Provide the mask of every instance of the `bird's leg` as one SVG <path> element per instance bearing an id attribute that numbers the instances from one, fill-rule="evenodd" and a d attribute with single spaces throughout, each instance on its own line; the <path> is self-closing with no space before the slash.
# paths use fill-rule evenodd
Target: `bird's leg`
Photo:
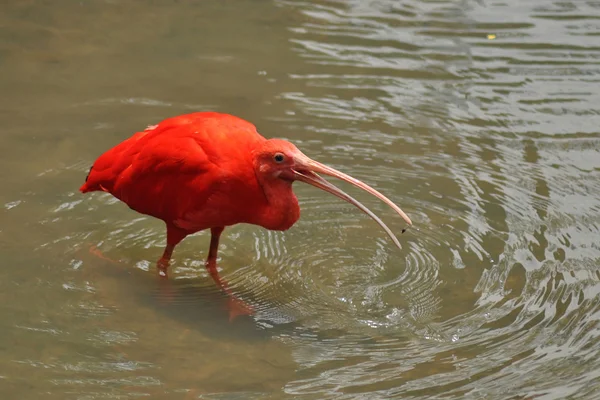
<path id="1" fill-rule="evenodd" d="M 230 321 L 239 315 L 251 315 L 255 312 L 252 307 L 236 297 L 228 287 L 227 282 L 221 279 L 217 269 L 217 255 L 220 236 L 224 229 L 224 227 L 218 227 L 216 228 L 211 228 L 211 238 L 208 256 L 206 262 L 206 267 L 212 278 L 223 291 L 228 295 L 230 300 L 229 303 Z"/>
<path id="2" fill-rule="evenodd" d="M 217 266 L 217 256 L 220 237 L 225 227 L 217 227 L 215 228 L 211 228 L 211 238 L 208 256 L 206 262 L 206 267 L 208 271 L 213 279 L 219 286 L 222 289 L 229 294 L 231 294 L 226 282 L 222 280 L 218 273 Z"/>
<path id="3" fill-rule="evenodd" d="M 176 227 L 170 224 L 167 224 L 167 243 L 164 251 L 162 257 L 158 260 L 157 265 L 159 275 L 163 277 L 167 277 L 167 270 L 170 264 L 170 260 L 172 256 L 172 253 L 176 245 L 187 236 L 187 233 Z"/>

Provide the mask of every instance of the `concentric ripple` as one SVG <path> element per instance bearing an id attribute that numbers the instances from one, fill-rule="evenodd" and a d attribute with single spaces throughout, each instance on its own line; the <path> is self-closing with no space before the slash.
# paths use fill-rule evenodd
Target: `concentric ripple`
<path id="1" fill-rule="evenodd" d="M 74 7 L 57 2 L 8 2 L 0 15 L 0 25 L 10 40 L 0 41 L 0 78 L 4 95 L 0 203 L 1 294 L 2 388 L 4 397 L 150 398 L 485 399 L 594 399 L 600 397 L 600 175 L 600 82 L 599 7 L 597 1 L 510 0 L 506 1 L 276 0 L 269 2 L 85 2 Z M 344 183 L 334 182 L 373 210 L 397 233 L 403 249 L 396 249 L 379 226 L 355 208 L 330 195 L 297 182 L 294 186 L 303 210 L 300 222 L 284 233 L 246 225 L 227 227 L 219 250 L 219 272 L 236 298 L 255 310 L 253 317 L 231 316 L 231 299 L 216 286 L 204 267 L 210 233 L 202 232 L 187 238 L 176 249 L 169 280 L 159 279 L 153 269 L 166 241 L 164 223 L 135 213 L 105 193 L 82 196 L 77 190 L 95 156 L 129 135 L 162 118 L 204 107 L 236 114 L 255 122 L 265 137 L 287 137 L 309 156 L 368 183 L 397 203 L 415 223 L 404 235 L 404 222 L 381 202 Z"/>
<path id="2" fill-rule="evenodd" d="M 379 393 L 381 398 L 442 395 L 476 398 L 518 395 L 586 397 L 598 391 L 587 386 L 596 378 L 600 281 L 596 266 L 600 256 L 595 240 L 599 233 L 598 195 L 599 146 L 595 105 L 600 92 L 590 87 L 597 82 L 599 48 L 592 35 L 575 21 L 596 21 L 599 10 L 591 3 L 490 4 L 479 2 L 401 3 L 385 2 L 356 2 L 284 3 L 299 10 L 306 19 L 292 29 L 295 51 L 308 62 L 304 71 L 290 75 L 295 88 L 280 95 L 283 101 L 292 102 L 305 113 L 289 121 L 296 126 L 306 125 L 306 134 L 315 139 L 314 153 L 343 165 L 350 173 L 367 180 L 399 202 L 416 224 L 402 240 L 405 247 L 400 257 L 384 245 L 385 258 L 366 274 L 354 293 L 348 281 L 334 289 L 345 292 L 348 305 L 359 304 L 359 286 L 371 294 L 365 307 L 347 307 L 347 318 L 355 323 L 367 320 L 372 332 L 348 328 L 326 342 L 318 336 L 299 339 L 297 356 L 311 378 L 289 384 L 290 394 L 315 393 L 335 397 Z M 375 250 L 349 243 L 361 256 L 347 261 L 344 272 L 357 271 Z M 353 228 L 354 221 L 335 221 L 334 232 Z M 556 375 L 572 383 L 557 384 Z"/>

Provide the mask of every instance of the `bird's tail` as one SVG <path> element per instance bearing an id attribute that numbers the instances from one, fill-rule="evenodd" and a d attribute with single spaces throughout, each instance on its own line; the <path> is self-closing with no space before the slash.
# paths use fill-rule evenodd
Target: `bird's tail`
<path id="1" fill-rule="evenodd" d="M 104 153 L 98 157 L 89 171 L 86 177 L 85 183 L 78 189 L 83 193 L 94 191 L 102 191 L 112 193 L 114 188 L 122 173 L 130 167 L 133 161 L 137 156 L 141 148 L 139 140 L 147 136 L 149 131 L 139 132 Z"/>
<path id="2" fill-rule="evenodd" d="M 81 193 L 85 193 L 96 190 L 91 188 L 90 187 L 88 184 L 88 180 L 92 171 L 93 167 L 92 165 L 89 170 L 87 175 L 86 176 L 84 184 L 79 188 L 79 190 Z"/>
<path id="3" fill-rule="evenodd" d="M 79 189 L 79 190 L 81 193 L 85 193 L 93 191 L 100 190 L 95 188 L 91 188 L 86 184 L 88 183 L 84 183 Z"/>
<path id="4" fill-rule="evenodd" d="M 95 172 L 93 165 L 87 174 L 86 179 L 83 185 L 79 189 L 80 193 L 85 193 L 95 191 L 102 191 L 109 192 L 109 189 L 106 188 L 108 182 L 102 182 L 101 175 Z M 105 183 L 104 185 L 101 183 Z"/>

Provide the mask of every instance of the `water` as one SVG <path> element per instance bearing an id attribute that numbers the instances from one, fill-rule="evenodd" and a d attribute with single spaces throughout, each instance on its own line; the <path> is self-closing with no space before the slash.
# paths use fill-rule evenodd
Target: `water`
<path id="1" fill-rule="evenodd" d="M 420 398 L 493 399 L 600 399 L 600 247 L 600 135 L 600 44 L 600 3 L 596 1 L 344 1 L 128 2 L 91 0 L 74 2 L 9 1 L 0 5 L 0 151 L 0 247 L 4 259 L 0 274 L 0 392 L 5 399 L 124 399 L 144 397 L 171 399 L 356 399 Z M 210 238 L 205 232 L 188 238 L 177 248 L 170 280 L 160 281 L 153 268 L 165 242 L 162 222 L 140 216 L 106 194 L 80 195 L 77 190 L 97 155 L 139 130 L 166 117 L 198 110 L 227 111 L 254 122 L 265 136 L 289 138 L 308 155 L 371 184 L 399 204 L 412 218 L 416 227 L 400 237 L 404 250 L 398 251 L 374 222 L 338 199 L 297 183 L 303 217 L 288 233 L 269 232 L 255 226 L 235 226 L 224 231 L 219 263 L 234 292 L 257 309 L 256 316 L 228 319 L 227 298 L 218 292 L 202 265 Z M 404 223 L 384 205 L 344 185 L 399 233 Z"/>

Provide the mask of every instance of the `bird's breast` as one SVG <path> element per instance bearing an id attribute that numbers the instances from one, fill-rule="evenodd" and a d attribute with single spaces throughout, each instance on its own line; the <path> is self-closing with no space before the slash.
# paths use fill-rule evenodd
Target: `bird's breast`
<path id="1" fill-rule="evenodd" d="M 300 211 L 298 201 L 289 184 L 275 192 L 272 188 L 263 191 L 257 186 L 246 184 L 251 180 L 241 181 L 237 179 L 224 179 L 218 186 L 203 202 L 192 205 L 184 212 L 178 215 L 173 221 L 175 225 L 189 232 L 194 232 L 218 226 L 229 226 L 241 223 L 254 224 L 270 230 L 287 230 L 299 219 Z"/>
<path id="2" fill-rule="evenodd" d="M 296 223 L 300 216 L 300 208 L 296 197 L 290 190 L 290 196 L 272 197 L 268 200 L 270 200 L 261 212 L 254 215 L 254 220 L 250 222 L 261 226 L 267 229 L 283 231 L 288 229 Z"/>

